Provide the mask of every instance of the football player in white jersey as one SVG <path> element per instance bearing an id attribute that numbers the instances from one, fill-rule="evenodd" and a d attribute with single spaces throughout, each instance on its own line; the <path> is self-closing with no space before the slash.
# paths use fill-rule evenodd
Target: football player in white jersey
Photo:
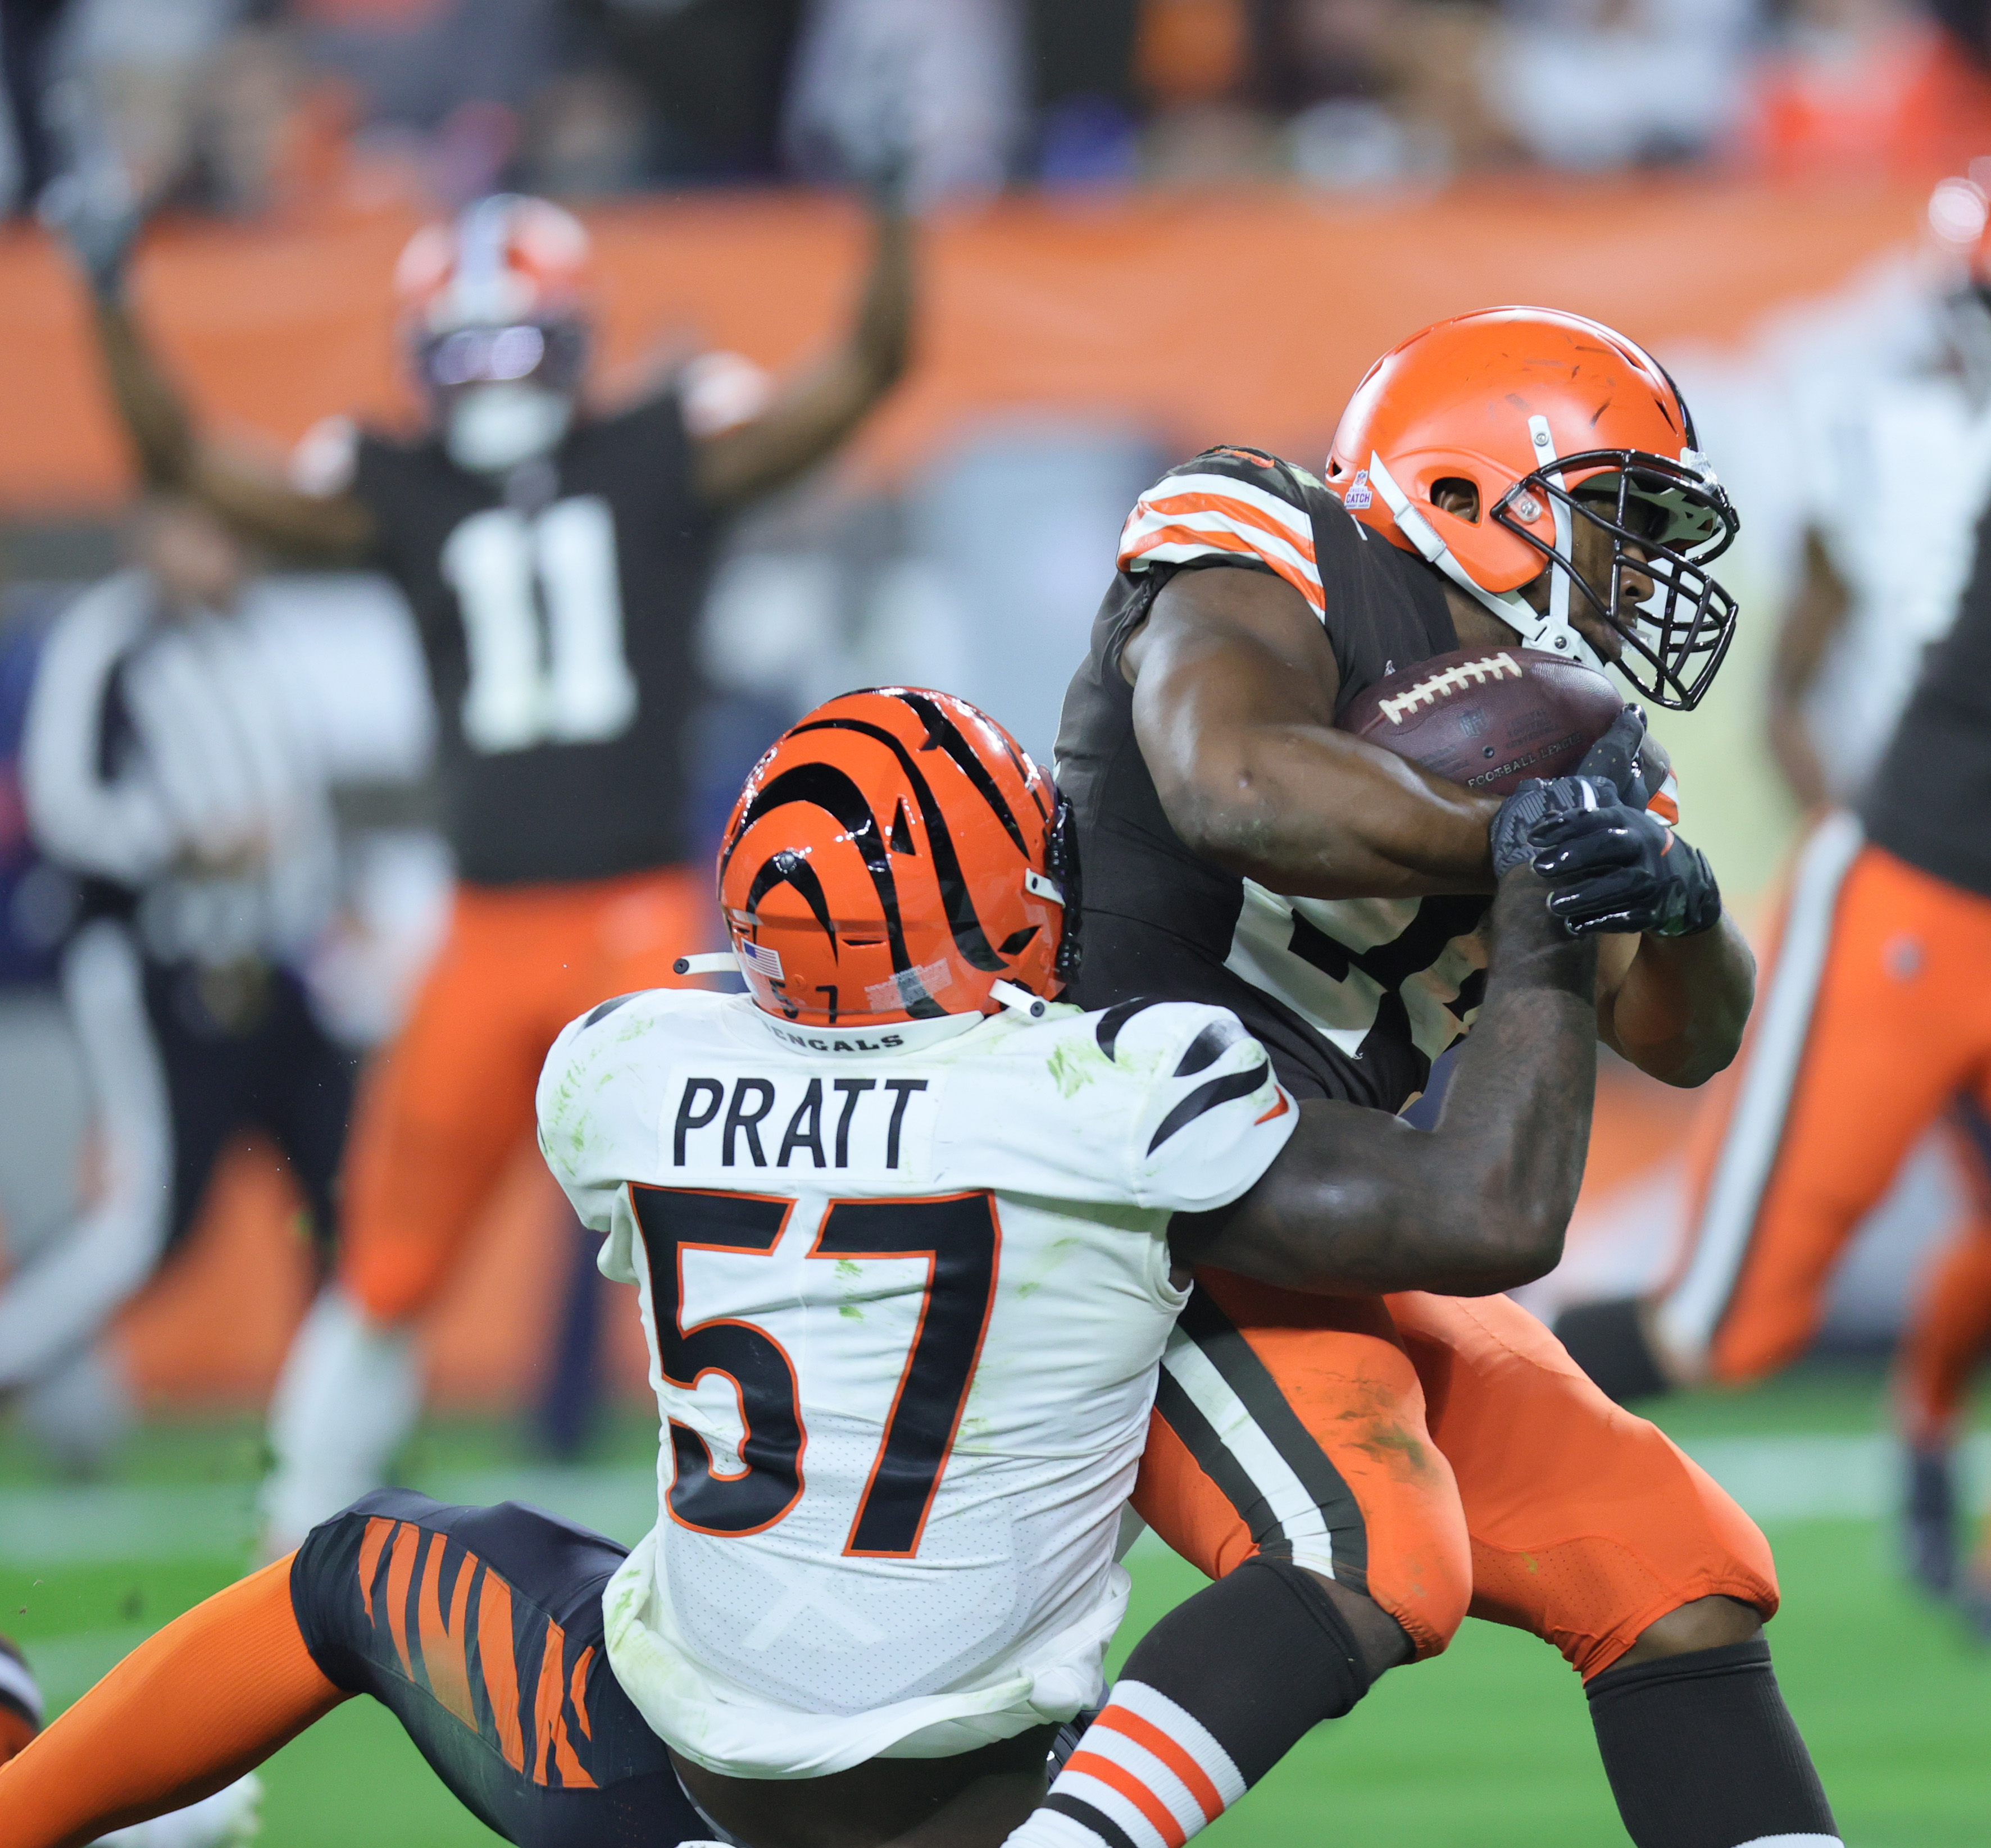
<path id="1" fill-rule="evenodd" d="M 1472 1295 L 1511 1286 L 1553 1264 L 1581 1176 L 1594 1074 L 1595 948 L 1552 920 L 1525 849 L 1502 877 L 1482 1009 L 1435 1132 L 1329 1099 L 1296 1104 L 1231 1013 L 1207 1005 L 1134 1002 L 1091 1015 L 1054 999 L 1079 959 L 1070 815 L 1052 784 L 991 720 L 949 696 L 893 688 L 832 700 L 777 741 L 742 792 L 720 860 L 720 895 L 747 995 L 661 989 L 603 1001 L 560 1036 L 539 1086 L 540 1145 L 584 1220 L 605 1236 L 604 1270 L 636 1286 L 663 1424 L 659 1525 L 632 1552 L 532 1509 L 453 1508 L 392 1489 L 362 1498 L 284 1559 L 169 1625 L 0 1771 L 0 1848 L 56 1848 L 216 1788 L 355 1693 L 383 1700 L 465 1805 L 512 1842 L 614 1847 L 725 1838 L 771 1848 L 893 1842 L 1179 1841 L 1217 1815 L 1315 1722 L 1345 1712 L 1413 1646 L 1324 1530 L 1306 1567 L 1269 1554 L 1237 1568 L 1156 1626 L 1047 1795 L 1046 1759 L 1059 1728 L 1094 1703 L 1128 1585 L 1114 1552 L 1193 1257 L 1285 1287 L 1350 1295 L 1425 1285 Z M 1402 1406 L 1397 1465 L 1435 1502 L 1454 1492 L 1445 1461 Z M 1611 789 L 1533 785 L 1553 811 L 1613 823 Z"/>

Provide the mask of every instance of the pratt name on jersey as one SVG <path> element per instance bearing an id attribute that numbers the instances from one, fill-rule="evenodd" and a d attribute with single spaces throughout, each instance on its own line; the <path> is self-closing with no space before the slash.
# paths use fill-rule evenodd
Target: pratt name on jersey
<path id="1" fill-rule="evenodd" d="M 741 1069 L 721 1072 L 708 1065 L 696 1073 L 672 1074 L 664 1110 L 670 1168 L 710 1167 L 715 1145 L 720 1167 L 788 1168 L 805 1159 L 815 1169 L 900 1170 L 903 1152 L 912 1172 L 924 1173 L 944 1074 L 919 1077 L 834 1077 L 829 1104 L 829 1124 L 826 1130 L 825 1079 L 819 1076 Z"/>

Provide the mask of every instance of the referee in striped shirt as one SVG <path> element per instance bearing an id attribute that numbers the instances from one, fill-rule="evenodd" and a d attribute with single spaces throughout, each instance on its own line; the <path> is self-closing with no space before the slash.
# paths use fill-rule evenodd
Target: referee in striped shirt
<path id="1" fill-rule="evenodd" d="M 262 631 L 244 618 L 246 563 L 237 542 L 212 515 L 190 500 L 158 498 L 141 507 L 132 529 L 134 565 L 81 594 L 57 618 L 43 646 L 21 748 L 22 791 L 29 825 L 43 854 L 75 876 L 83 897 L 61 962 L 61 986 L 90 1084 L 104 1158 L 96 1196 L 66 1233 L 48 1241 L 0 1289 L 0 1395 L 81 1363 L 116 1310 L 147 1282 L 192 1223 L 220 1157 L 253 1128 L 265 1133 L 288 1160 L 322 1251 L 331 1234 L 331 1201 L 352 1099 L 352 1062 L 315 1019 L 296 967 L 329 919 L 337 889 L 336 839 L 324 768 L 308 727 L 296 723 Z"/>

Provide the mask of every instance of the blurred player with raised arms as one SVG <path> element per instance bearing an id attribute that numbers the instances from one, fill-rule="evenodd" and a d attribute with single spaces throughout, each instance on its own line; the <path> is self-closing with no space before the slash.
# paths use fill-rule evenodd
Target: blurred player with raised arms
<path id="1" fill-rule="evenodd" d="M 1463 1616 L 1469 1567 L 1451 1476 L 1411 1387 L 1374 1465 L 1411 1520 L 1361 1553 L 1267 1551 L 1179 1607 L 1148 1634 L 1048 1794 L 1045 1762 L 1060 1728 L 1099 1697 L 1102 1659 L 1127 1598 L 1115 1541 L 1150 1425 L 1159 1366 L 1187 1355 L 1186 1250 L 1288 1290 L 1508 1287 L 1554 1264 L 1580 1179 L 1594 1077 L 1594 947 L 1562 930 L 1524 853 L 1499 880 L 1479 1023 L 1434 1132 L 1332 1100 L 1295 1101 L 1232 1013 L 1198 1003 L 1137 1003 L 1089 1015 L 1053 999 L 1081 961 L 1070 812 L 1048 780 L 992 720 L 948 695 L 888 688 L 832 700 L 776 741 L 742 791 L 720 856 L 719 892 L 747 995 L 658 989 L 602 1002 L 560 1035 L 539 1086 L 540 1145 L 619 1279 L 637 1285 L 663 1428 L 657 1527 L 632 1551 L 519 1505 L 471 1509 L 384 1489 L 315 1529 L 299 1552 L 212 1598 L 149 1640 L 0 1771 L 0 1848 L 63 1848 L 224 1784 L 353 1693 L 385 1702 L 461 1800 L 512 1842 L 621 1848 L 723 1838 L 768 1848 L 842 1844 L 1182 1841 L 1227 1808 L 1312 1724 L 1346 1711 L 1406 1650 L 1379 1588 L 1414 1602 L 1438 1647 Z M 1533 786 L 1513 821 L 1554 805 L 1567 844 L 1621 825 L 1618 806 L 1574 782 Z"/>
<path id="2" fill-rule="evenodd" d="M 1336 716 L 1363 689 L 1454 650 L 1529 648 L 1618 672 L 1653 700 L 1690 709 L 1717 670 L 1734 628 L 1734 602 L 1707 571 L 1737 523 L 1673 381 L 1631 341 L 1580 316 L 1518 307 L 1462 315 L 1411 335 L 1372 366 L 1342 415 L 1326 478 L 1248 447 L 1211 449 L 1165 475 L 1138 502 L 1060 731 L 1057 769 L 1079 816 L 1088 955 L 1076 992 L 1087 1006 L 1127 1006 L 1136 996 L 1228 1006 L 1261 1042 L 1292 1093 L 1401 1110 L 1481 1007 L 1487 895 L 1506 868 L 1530 854 L 1570 929 L 1599 939 L 1596 1032 L 1663 1081 L 1696 1085 L 1732 1058 L 1750 1006 L 1753 965 L 1704 859 L 1673 831 L 1672 795 L 1629 708 L 1580 766 L 1610 817 L 1548 814 L 1521 837 L 1522 796 L 1503 805 L 1337 728 Z M 1778 1601 L 1769 1548 L 1739 1507 L 1655 1428 L 1612 1407 L 1540 1324 L 1505 1297 L 1468 1303 L 1427 1295 L 1326 1303 L 1203 1268 L 1182 1325 L 1203 1359 L 1170 1354 L 1136 1506 L 1162 1537 L 1213 1577 L 1266 1554 L 1311 1560 L 1321 1549 L 1398 1558 L 1424 1516 L 1373 1463 L 1371 1430 L 1393 1406 L 1418 1412 L 1458 1480 L 1475 1614 L 1542 1635 L 1583 1674 L 1601 1753 L 1628 1831 L 1641 1848 L 1835 1843 L 1832 1814 L 1778 1686 L 1761 1628 Z M 1442 1646 L 1393 1575 L 1370 1585 L 1418 1655 Z"/>
<path id="3" fill-rule="evenodd" d="M 583 397 L 589 345 L 587 235 L 570 215 L 543 199 L 494 196 L 414 237 L 396 274 L 405 339 L 431 413 L 427 432 L 408 442 L 335 427 L 306 444 L 309 493 L 202 435 L 145 345 L 124 286 L 131 220 L 77 223 L 71 233 L 96 287 L 97 325 L 114 394 L 149 481 L 203 500 L 241 533 L 305 560 L 374 564 L 399 584 L 417 619 L 441 723 L 444 816 L 458 877 L 451 929 L 402 1030 L 363 1087 L 345 1173 L 339 1278 L 314 1305 L 287 1362 L 272 1414 L 276 1469 L 265 1493 L 273 1547 L 293 1546 L 313 1523 L 383 1479 L 420 1405 L 410 1322 L 440 1294 L 507 1159 L 529 1128 L 532 1079 L 561 1023 L 600 995 L 658 984 L 703 927 L 702 880 L 686 870 L 686 726 L 701 696 L 693 645 L 721 518 L 829 456 L 893 386 L 906 363 L 914 309 L 910 236 L 894 184 L 879 188 L 876 251 L 856 322 L 842 345 L 747 420 L 710 428 L 678 380 L 631 409 L 596 415 Z"/>

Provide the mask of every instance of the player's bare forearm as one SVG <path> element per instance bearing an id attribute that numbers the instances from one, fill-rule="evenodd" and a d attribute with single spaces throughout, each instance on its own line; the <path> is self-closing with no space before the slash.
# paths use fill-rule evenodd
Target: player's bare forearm
<path id="1" fill-rule="evenodd" d="M 1322 626 L 1295 590 L 1265 573 L 1224 568 L 1179 572 L 1158 594 L 1148 621 L 1123 655 L 1134 680 L 1135 732 L 1171 826 L 1198 856 L 1290 896 L 1390 897 L 1492 890 L 1488 829 L 1499 801 L 1471 793 L 1333 727 L 1339 672 Z"/>
<path id="2" fill-rule="evenodd" d="M 1523 866 L 1504 880 L 1492 913 L 1493 950 L 1486 995 L 1475 1030 L 1462 1051 L 1437 1128 L 1422 1133 L 1385 1112 L 1332 1102 L 1309 1101 L 1293 1138 L 1263 1179 L 1230 1209 L 1176 1220 L 1170 1240 L 1179 1262 L 1213 1264 L 1289 1288 L 1326 1294 L 1369 1294 L 1411 1288 L 1472 1295 L 1514 1288 L 1554 1267 L 1581 1182 L 1588 1136 L 1595 1070 L 1595 944 L 1567 938 L 1546 912 L 1544 887 Z"/>
<path id="3" fill-rule="evenodd" d="M 1741 931 L 1725 912 L 1714 928 L 1693 935 L 1615 939 L 1599 980 L 1598 1036 L 1641 1070 L 1669 1085 L 1690 1088 L 1704 1083 L 1731 1062 L 1739 1049 L 1754 998 L 1755 961 Z"/>
<path id="4" fill-rule="evenodd" d="M 784 387 L 761 416 L 699 442 L 695 477 L 699 494 L 709 505 L 724 506 L 764 493 L 799 476 L 839 448 L 901 379 L 909 360 L 917 297 L 913 230 L 910 220 L 895 203 L 881 203 L 875 213 L 875 253 L 851 336 L 841 348 Z"/>
<path id="5" fill-rule="evenodd" d="M 122 298 L 93 297 L 94 325 L 114 403 L 136 451 L 141 471 L 148 486 L 167 489 L 186 488 L 192 475 L 196 444 L 192 427 L 183 403 L 158 365 Z"/>
<path id="6" fill-rule="evenodd" d="M 96 326 L 113 398 L 134 448 L 142 476 L 154 489 L 187 494 L 201 500 L 241 535 L 293 556 L 320 563 L 353 563 L 363 556 L 372 539 L 371 516 L 351 496 L 311 497 L 297 493 L 275 472 L 203 441 L 181 397 L 154 356 L 121 296 L 98 295 L 93 302 Z"/>
<path id="7" fill-rule="evenodd" d="M 1771 659 L 1768 690 L 1768 734 L 1771 750 L 1794 795 L 1808 808 L 1826 800 L 1827 788 L 1824 771 L 1806 720 L 1804 706 L 1843 628 L 1851 598 L 1815 527 L 1805 534 L 1803 578 L 1780 627 Z"/>

